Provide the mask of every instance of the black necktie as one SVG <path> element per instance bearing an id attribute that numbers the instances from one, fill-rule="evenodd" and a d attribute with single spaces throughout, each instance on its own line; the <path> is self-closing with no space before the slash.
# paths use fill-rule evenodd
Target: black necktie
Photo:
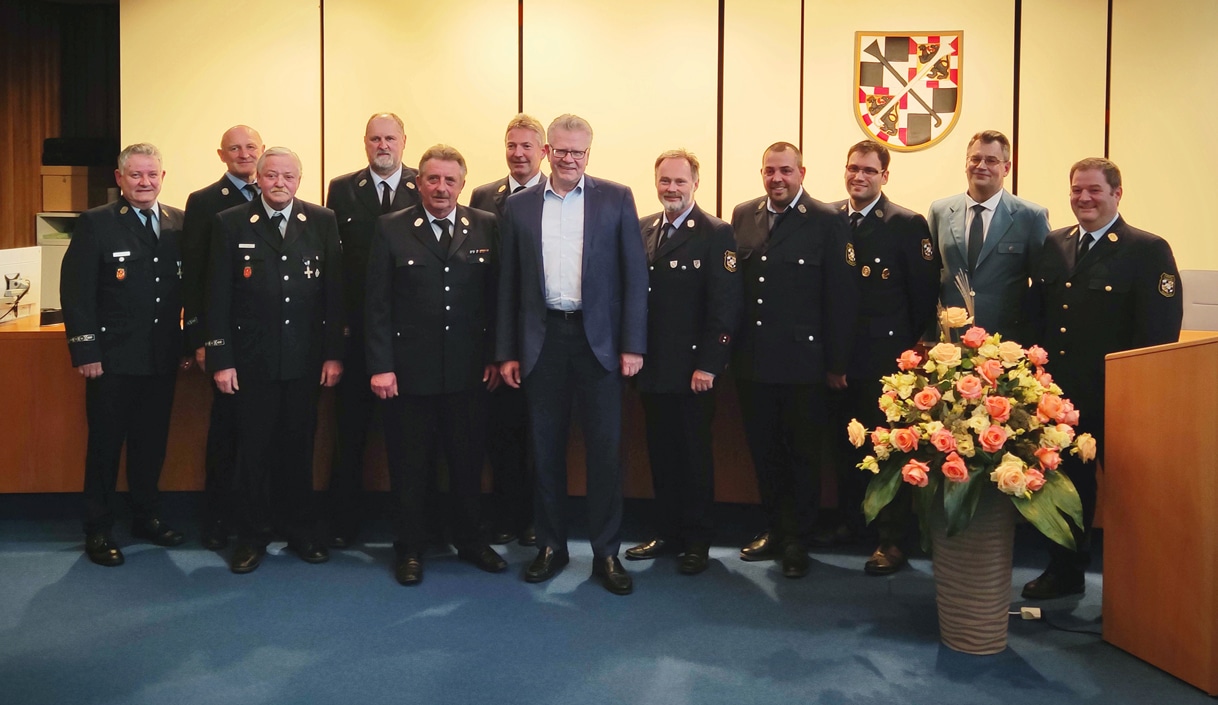
<path id="1" fill-rule="evenodd" d="M 1082 232 L 1081 231 L 1079 244 L 1076 258 L 1076 262 L 1081 261 L 1092 246 L 1094 241 L 1094 239 L 1090 233 Z"/>
<path id="2" fill-rule="evenodd" d="M 282 238 L 285 231 L 281 230 L 281 226 L 284 222 L 285 218 L 281 212 L 275 212 L 268 221 L 268 226 L 271 230 L 273 234 Z"/>
<path id="3" fill-rule="evenodd" d="M 850 214 L 851 227 L 852 231 L 857 231 L 864 217 L 861 212 L 856 211 L 856 212 Z"/>
<path id="4" fill-rule="evenodd" d="M 144 226 L 149 235 L 155 240 L 157 240 L 157 235 L 153 223 L 153 211 L 150 209 L 143 209 L 139 211 L 144 218 Z"/>
<path id="5" fill-rule="evenodd" d="M 773 233 L 781 224 L 788 214 L 790 209 L 788 208 L 780 212 L 776 213 L 771 212 L 771 221 L 770 232 Z"/>
<path id="6" fill-rule="evenodd" d="M 527 187 L 523 185 L 519 185 L 515 187 L 514 187 L 512 191 L 513 195 L 514 194 L 526 188 Z"/>
<path id="7" fill-rule="evenodd" d="M 382 192 L 381 205 L 382 213 L 389 213 L 392 208 L 392 196 L 390 187 L 388 182 L 382 182 L 383 191 Z"/>
<path id="8" fill-rule="evenodd" d="M 675 226 L 671 223 L 666 223 L 662 229 L 657 248 L 658 249 L 666 243 L 672 235 L 675 230 Z"/>
<path id="9" fill-rule="evenodd" d="M 969 229 L 967 247 L 968 269 L 971 274 L 975 271 L 977 263 L 984 241 L 984 225 L 983 214 L 986 208 L 979 204 L 972 207 L 974 215 Z"/>
<path id="10" fill-rule="evenodd" d="M 441 251 L 446 254 L 448 253 L 452 243 L 452 236 L 450 230 L 450 222 L 446 219 L 438 219 L 434 221 L 440 228 L 441 232 L 439 238 L 439 243 Z"/>
<path id="11" fill-rule="evenodd" d="M 247 194 L 247 200 L 252 201 L 254 198 L 258 197 L 259 193 L 256 186 L 252 184 L 248 184 L 241 188 Z"/>

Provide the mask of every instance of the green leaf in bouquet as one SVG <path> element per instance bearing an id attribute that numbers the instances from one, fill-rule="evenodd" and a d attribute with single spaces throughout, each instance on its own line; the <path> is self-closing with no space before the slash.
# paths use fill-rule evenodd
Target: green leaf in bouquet
<path id="1" fill-rule="evenodd" d="M 881 471 L 871 478 L 863 503 L 865 520 L 869 525 L 875 518 L 881 509 L 889 504 L 896 495 L 902 481 L 901 474 L 896 462 L 888 462 L 881 467 Z"/>
<path id="2" fill-rule="evenodd" d="M 1058 509 L 1054 501 L 1053 493 L 1047 486 L 1032 494 L 1031 500 L 1024 497 L 1011 497 L 1013 503 L 1023 516 L 1048 538 L 1072 551 L 1076 549 L 1073 534 L 1064 516 Z"/>
<path id="3" fill-rule="evenodd" d="M 1054 471 L 1046 473 L 1046 482 L 1040 493 L 1048 493 L 1057 509 L 1072 520 L 1075 526 L 1083 528 L 1083 518 L 1081 500 L 1075 487 L 1068 477 L 1061 472 Z"/>
<path id="4" fill-rule="evenodd" d="M 974 514 L 983 488 L 991 484 L 988 469 L 984 468 L 977 470 L 970 469 L 969 479 L 965 482 L 957 483 L 948 481 L 944 482 L 944 506 L 947 523 L 946 531 L 948 536 L 954 536 L 967 527 Z"/>

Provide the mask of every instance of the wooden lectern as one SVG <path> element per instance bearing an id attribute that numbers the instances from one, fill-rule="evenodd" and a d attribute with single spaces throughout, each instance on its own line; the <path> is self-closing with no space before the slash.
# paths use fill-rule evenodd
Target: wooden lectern
<path id="1" fill-rule="evenodd" d="M 1218 694 L 1218 334 L 1185 331 L 1180 342 L 1107 355 L 1104 502 L 1103 639 L 1212 695 Z"/>

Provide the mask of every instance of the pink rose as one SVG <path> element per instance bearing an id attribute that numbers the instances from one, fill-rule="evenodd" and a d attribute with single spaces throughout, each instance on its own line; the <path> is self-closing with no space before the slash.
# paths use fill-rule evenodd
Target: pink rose
<path id="1" fill-rule="evenodd" d="M 873 446 L 877 446 L 887 445 L 889 438 L 889 430 L 883 427 L 876 427 L 871 433 L 871 441 Z"/>
<path id="2" fill-rule="evenodd" d="M 989 385 L 995 386 L 999 378 L 1003 373 L 1004 369 L 1000 361 L 993 359 L 986 359 L 975 369 Z"/>
<path id="3" fill-rule="evenodd" d="M 969 479 L 969 471 L 963 459 L 956 453 L 952 452 L 946 458 L 941 468 L 944 475 L 949 481 L 960 483 L 965 482 Z"/>
<path id="4" fill-rule="evenodd" d="M 1071 426 L 1077 426 L 1079 419 L 1079 411 L 1075 409 L 1071 401 L 1067 399 L 1062 399 L 1062 411 L 1059 419 L 1061 422 Z"/>
<path id="5" fill-rule="evenodd" d="M 1012 408 L 1011 402 L 1009 398 L 1001 396 L 987 396 L 984 401 L 985 406 L 987 411 L 993 420 L 998 424 L 1006 423 L 1009 419 Z"/>
<path id="6" fill-rule="evenodd" d="M 922 363 L 922 357 L 916 351 L 908 350 L 903 352 L 897 360 L 898 369 L 902 371 L 906 371 L 917 368 Z"/>
<path id="7" fill-rule="evenodd" d="M 980 442 L 983 449 L 987 452 L 994 453 L 1001 449 L 1007 440 L 1008 434 L 1004 427 L 995 424 L 988 427 L 980 436 Z"/>
<path id="8" fill-rule="evenodd" d="M 1039 461 L 1040 466 L 1049 471 L 1056 470 L 1060 463 L 1060 456 L 1058 450 L 1046 448 L 1039 448 L 1034 452 Z"/>
<path id="9" fill-rule="evenodd" d="M 1036 344 L 1027 349 L 1026 353 L 1029 361 L 1036 366 L 1044 366 L 1048 361 L 1048 352 Z"/>
<path id="10" fill-rule="evenodd" d="M 968 329 L 961 338 L 961 343 L 967 347 L 974 349 L 978 348 L 985 343 L 986 338 L 990 335 L 982 328 L 975 326 Z"/>
<path id="11" fill-rule="evenodd" d="M 1047 389 L 1053 384 L 1053 376 L 1041 368 L 1038 368 L 1034 375 L 1034 379 L 1043 387 Z"/>
<path id="12" fill-rule="evenodd" d="M 919 410 L 926 411 L 934 407 L 940 400 L 942 395 L 936 387 L 932 386 L 927 386 L 915 394 L 913 398 L 913 403 Z"/>
<path id="13" fill-rule="evenodd" d="M 911 459 L 902 469 L 901 472 L 903 481 L 912 485 L 919 487 L 927 487 L 929 478 L 929 467 L 927 463 Z"/>
<path id="14" fill-rule="evenodd" d="M 957 443 L 955 437 L 949 429 L 945 428 L 941 428 L 932 434 L 929 439 L 930 443 L 939 451 L 944 453 L 953 452 L 957 449 Z"/>
<path id="15" fill-rule="evenodd" d="M 1038 404 L 1037 411 L 1037 415 L 1040 421 L 1044 423 L 1050 420 L 1061 421 L 1063 406 L 1061 397 L 1052 394 L 1046 393 L 1041 398 Z"/>
<path id="16" fill-rule="evenodd" d="M 976 375 L 964 375 L 956 382 L 956 388 L 963 398 L 970 399 L 976 399 L 981 397 L 985 390 L 983 382 Z"/>
<path id="17" fill-rule="evenodd" d="M 1045 479 L 1044 475 L 1040 470 L 1033 468 L 1028 468 L 1025 472 L 1026 487 L 1028 491 L 1033 492 L 1037 491 L 1043 487 L 1045 483 Z"/>
<path id="18" fill-rule="evenodd" d="M 1061 423 L 1056 425 L 1056 429 L 1060 432 L 1065 433 L 1068 439 L 1067 443 L 1072 442 L 1075 436 L 1075 430 L 1065 423 Z"/>
<path id="19" fill-rule="evenodd" d="M 911 428 L 899 428 L 893 430 L 890 437 L 891 443 L 902 452 L 911 452 L 917 448 L 919 440 L 919 434 Z"/>

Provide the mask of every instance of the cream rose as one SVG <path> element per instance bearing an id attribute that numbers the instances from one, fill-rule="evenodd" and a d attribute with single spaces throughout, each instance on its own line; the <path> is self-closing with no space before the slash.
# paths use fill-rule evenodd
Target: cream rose
<path id="1" fill-rule="evenodd" d="M 959 347 L 950 343 L 939 343 L 931 349 L 928 353 L 930 359 L 948 367 L 954 367 L 960 364 L 961 360 L 961 352 Z"/>
<path id="2" fill-rule="evenodd" d="M 998 345 L 997 354 L 998 359 L 1008 366 L 1018 363 L 1024 357 L 1024 351 L 1018 343 L 1013 341 L 1003 341 Z"/>
<path id="3" fill-rule="evenodd" d="M 1012 454 L 1008 453 L 1004 457 L 1001 463 L 991 472 L 990 479 L 995 482 L 999 490 L 1006 494 L 1013 496 L 1023 496 L 1027 494 L 1027 479 L 1024 470 L 1025 466 L 1022 460 Z"/>
<path id="4" fill-rule="evenodd" d="M 848 438 L 851 444 L 856 448 L 860 448 L 866 440 L 867 433 L 865 427 L 856 419 L 852 418 L 847 427 Z"/>
<path id="5" fill-rule="evenodd" d="M 1080 460 L 1084 462 L 1089 462 L 1095 459 L 1097 451 L 1096 442 L 1094 438 L 1088 433 L 1083 433 L 1077 437 L 1075 443 Z"/>
<path id="6" fill-rule="evenodd" d="M 939 321 L 942 326 L 949 328 L 958 328 L 962 327 L 970 322 L 967 310 L 961 307 L 949 307 L 940 311 L 939 316 Z"/>

